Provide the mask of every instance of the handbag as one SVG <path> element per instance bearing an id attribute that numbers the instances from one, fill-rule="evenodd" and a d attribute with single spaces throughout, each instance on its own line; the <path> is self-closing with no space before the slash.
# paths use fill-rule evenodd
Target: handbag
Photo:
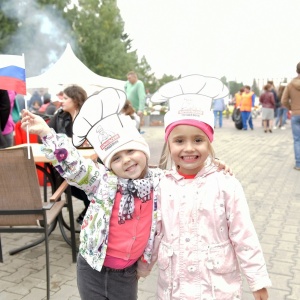
<path id="1" fill-rule="evenodd" d="M 17 123 L 21 118 L 19 105 L 17 101 L 16 100 L 15 98 L 14 103 L 14 104 L 12 112 L 12 116 L 14 123 Z"/>

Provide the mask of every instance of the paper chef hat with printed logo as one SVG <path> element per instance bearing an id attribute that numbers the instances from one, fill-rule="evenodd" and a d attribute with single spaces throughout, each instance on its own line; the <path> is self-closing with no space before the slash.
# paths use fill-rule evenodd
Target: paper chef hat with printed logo
<path id="1" fill-rule="evenodd" d="M 167 140 L 170 133 L 177 125 L 190 125 L 200 128 L 208 137 L 211 142 L 213 141 L 214 125 L 214 116 L 212 110 L 212 100 L 222 98 L 227 96 L 229 92 L 227 87 L 223 84 L 221 80 L 216 78 L 199 75 L 190 75 L 168 83 L 161 87 L 151 98 L 151 102 L 156 103 L 160 103 L 168 101 L 169 106 L 169 110 L 165 115 L 164 119 L 165 133 L 165 139 Z"/>
<path id="2" fill-rule="evenodd" d="M 106 167 L 110 168 L 111 160 L 114 154 L 120 151 L 133 149 L 143 151 L 149 160 L 150 156 L 150 151 L 148 145 L 135 126 L 129 116 L 119 114 L 125 104 L 126 96 L 123 91 L 112 88 L 106 88 L 97 93 L 96 93 L 89 97 L 84 103 L 79 113 L 76 117 L 73 124 L 73 142 L 74 146 L 78 147 L 87 139 L 94 149 Z"/>

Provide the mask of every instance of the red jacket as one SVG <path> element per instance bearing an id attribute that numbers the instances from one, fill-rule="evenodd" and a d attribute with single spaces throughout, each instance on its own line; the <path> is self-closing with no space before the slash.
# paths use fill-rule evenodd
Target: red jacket
<path id="1" fill-rule="evenodd" d="M 274 110 L 275 106 L 275 101 L 273 93 L 269 91 L 264 92 L 260 97 L 259 100 L 262 105 L 262 107 L 267 108 L 273 108 Z"/>

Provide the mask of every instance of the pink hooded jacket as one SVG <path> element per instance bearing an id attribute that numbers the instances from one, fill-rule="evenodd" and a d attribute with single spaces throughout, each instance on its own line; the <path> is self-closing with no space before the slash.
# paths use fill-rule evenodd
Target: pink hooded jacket
<path id="1" fill-rule="evenodd" d="M 216 167 L 208 166 L 199 172 L 194 179 L 185 179 L 174 170 L 167 172 L 165 177 L 160 182 L 161 192 L 160 199 L 158 203 L 158 233 L 156 243 L 160 241 L 159 251 L 154 252 L 152 259 L 157 261 L 159 271 L 157 299 L 191 299 L 219 299 L 226 300 L 241 299 L 242 289 L 241 271 L 245 276 L 252 292 L 272 285 L 268 275 L 261 247 L 250 216 L 248 207 L 242 187 L 237 179 L 229 175 L 225 175 L 221 172 L 216 172 Z"/>

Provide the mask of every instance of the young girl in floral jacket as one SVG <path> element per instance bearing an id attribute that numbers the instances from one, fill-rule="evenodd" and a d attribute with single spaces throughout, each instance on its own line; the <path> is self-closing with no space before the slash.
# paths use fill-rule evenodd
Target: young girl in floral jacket
<path id="1" fill-rule="evenodd" d="M 22 127 L 25 131 L 28 126 L 29 132 L 40 135 L 44 146 L 43 151 L 63 178 L 67 179 L 68 183 L 85 191 L 90 201 L 89 207 L 82 224 L 80 235 L 80 245 L 77 266 L 77 280 L 81 299 L 86 300 L 94 299 L 127 300 L 137 299 L 138 261 L 150 262 L 157 217 L 157 197 L 158 185 L 163 172 L 159 169 L 148 169 L 148 162 L 150 155 L 149 146 L 132 123 L 130 117 L 118 115 L 127 97 L 120 91 L 108 88 L 97 94 L 88 98 L 74 121 L 73 128 L 73 144 L 79 146 L 87 139 L 94 148 L 103 164 L 82 157 L 65 134 L 56 134 L 54 130 L 49 128 L 42 118 L 27 111 L 23 110 Z"/>

